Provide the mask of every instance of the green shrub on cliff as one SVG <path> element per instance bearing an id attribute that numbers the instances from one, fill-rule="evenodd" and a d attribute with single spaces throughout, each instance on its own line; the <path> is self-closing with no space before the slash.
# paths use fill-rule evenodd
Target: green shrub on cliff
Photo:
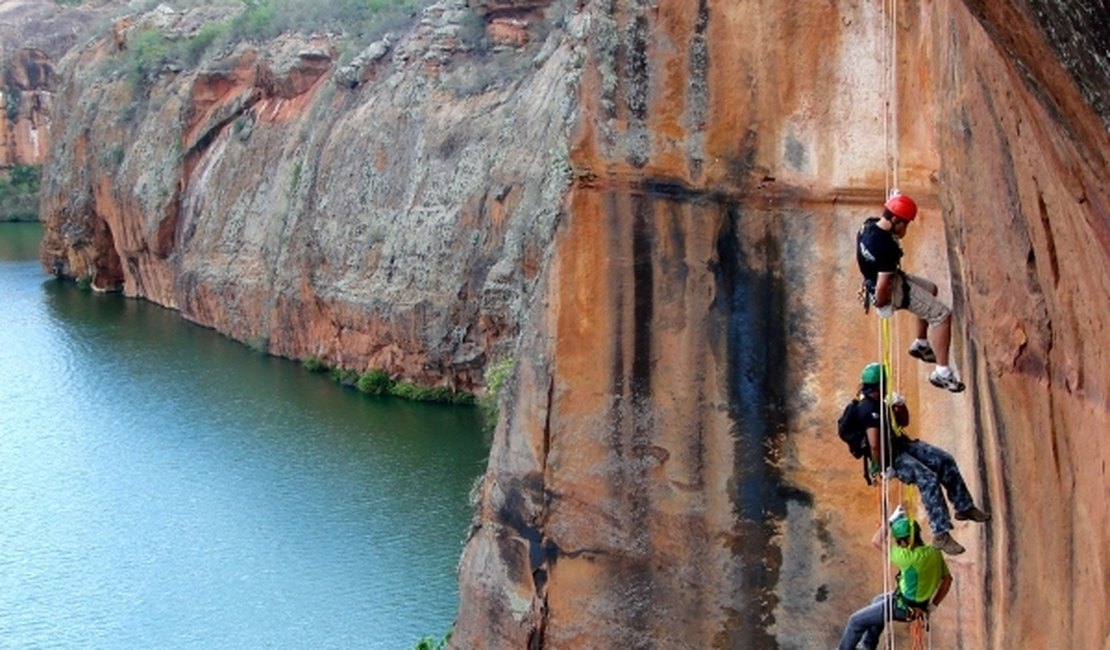
<path id="1" fill-rule="evenodd" d="M 16 164 L 6 176 L 0 171 L 0 221 L 32 221 L 38 219 L 38 203 L 40 183 L 40 168 L 36 166 Z"/>
<path id="2" fill-rule="evenodd" d="M 394 396 L 413 401 L 461 405 L 474 405 L 474 395 L 461 391 L 457 391 L 448 387 L 434 387 L 420 386 L 407 382 L 396 382 L 389 392 Z"/>
<path id="3" fill-rule="evenodd" d="M 443 386 L 422 386 L 409 382 L 397 382 L 384 369 L 371 370 L 361 374 L 351 369 L 331 368 L 330 373 L 332 380 L 345 386 L 351 386 L 365 394 L 375 396 L 391 396 L 413 401 L 459 405 L 474 405 L 476 401 L 473 394 Z M 304 365 L 308 368 L 307 360 Z"/>
<path id="4" fill-rule="evenodd" d="M 328 32 L 345 34 L 360 42 L 367 42 L 413 18 L 418 10 L 431 3 L 427 0 L 246 0 L 246 9 L 231 21 L 229 37 L 232 42 L 271 39 L 286 31 L 303 33 Z"/>
<path id="5" fill-rule="evenodd" d="M 136 91 L 142 90 L 147 84 L 167 63 L 171 62 L 171 42 L 159 30 L 151 28 L 140 30 L 129 39 L 125 53 L 125 68 L 128 79 Z"/>
<path id="6" fill-rule="evenodd" d="M 357 389 L 366 394 L 379 396 L 389 394 L 394 385 L 394 382 L 386 371 L 382 370 L 373 370 L 367 372 L 360 376 L 356 384 Z"/>
<path id="7" fill-rule="evenodd" d="M 327 371 L 328 369 L 327 365 L 319 358 L 315 356 L 311 356 L 303 360 L 302 364 L 305 369 L 313 373 L 321 373 Z"/>
<path id="8" fill-rule="evenodd" d="M 329 374 L 333 381 L 345 386 L 355 386 L 359 378 L 359 374 L 355 370 L 336 368 L 332 368 Z"/>
<path id="9" fill-rule="evenodd" d="M 448 632 L 443 638 L 437 639 L 431 636 L 427 636 L 421 639 L 411 650 L 444 650 L 447 646 L 447 644 L 451 637 L 451 632 Z"/>
<path id="10" fill-rule="evenodd" d="M 22 90 L 17 86 L 5 86 L 4 91 L 5 100 L 6 104 L 5 109 L 9 121 L 14 121 L 17 119 L 22 101 Z"/>
<path id="11" fill-rule="evenodd" d="M 224 22 L 207 24 L 193 37 L 180 46 L 185 55 L 186 63 L 190 66 L 194 66 L 200 61 L 207 50 L 228 31 L 228 24 Z"/>
<path id="12" fill-rule="evenodd" d="M 486 393 L 479 401 L 479 406 L 486 426 L 492 429 L 496 424 L 499 414 L 498 405 L 502 389 L 515 367 L 515 360 L 514 356 L 509 356 L 486 368 L 485 376 L 486 388 Z"/>

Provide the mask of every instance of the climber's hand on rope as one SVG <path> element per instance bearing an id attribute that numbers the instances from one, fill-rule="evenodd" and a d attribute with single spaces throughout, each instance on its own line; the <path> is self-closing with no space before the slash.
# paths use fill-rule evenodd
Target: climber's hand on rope
<path id="1" fill-rule="evenodd" d="M 888 397 L 887 401 L 889 406 L 904 405 L 905 401 L 904 397 L 900 393 L 894 392 Z"/>

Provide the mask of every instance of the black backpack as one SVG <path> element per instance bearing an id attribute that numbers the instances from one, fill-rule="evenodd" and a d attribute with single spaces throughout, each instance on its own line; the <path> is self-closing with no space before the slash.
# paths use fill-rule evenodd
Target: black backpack
<path id="1" fill-rule="evenodd" d="M 858 396 L 848 403 L 838 419 L 837 428 L 839 437 L 848 447 L 849 451 L 854 458 L 870 457 L 870 448 L 865 429 L 860 422 L 857 413 L 857 408 L 860 402 Z"/>
<path id="2" fill-rule="evenodd" d="M 847 446 L 853 457 L 861 459 L 863 477 L 869 486 L 873 484 L 868 465 L 870 460 L 870 446 L 867 438 L 866 427 L 861 423 L 858 413 L 858 407 L 861 398 L 856 397 L 846 405 L 837 422 L 838 435 Z"/>

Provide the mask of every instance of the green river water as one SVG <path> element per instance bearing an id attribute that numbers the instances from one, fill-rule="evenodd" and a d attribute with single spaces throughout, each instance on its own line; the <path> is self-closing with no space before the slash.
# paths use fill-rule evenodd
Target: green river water
<path id="1" fill-rule="evenodd" d="M 266 357 L 154 305 L 116 295 L 96 295 L 47 276 L 37 262 L 38 224 L 0 224 L 0 648 L 358 648 L 408 650 L 424 635 L 440 636 L 450 628 L 457 604 L 456 566 L 471 517 L 466 494 L 483 467 L 488 450 L 477 410 L 366 397 L 290 361 Z"/>

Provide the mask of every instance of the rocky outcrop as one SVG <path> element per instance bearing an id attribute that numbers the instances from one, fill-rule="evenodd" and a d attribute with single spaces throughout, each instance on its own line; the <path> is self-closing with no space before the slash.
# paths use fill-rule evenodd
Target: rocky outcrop
<path id="1" fill-rule="evenodd" d="M 494 58 L 454 61 L 461 22 L 471 15 L 463 2 L 444 2 L 428 8 L 413 31 L 385 39 L 339 75 L 335 45 L 326 38 L 284 38 L 262 45 L 243 45 L 192 70 L 161 68 L 140 87 L 125 76 L 93 73 L 126 62 L 130 35 L 150 28 L 152 16 L 134 18 L 64 61 L 66 114 L 53 125 L 58 142 L 44 180 L 44 265 L 58 275 L 89 278 L 96 289 L 115 289 L 179 310 L 184 317 L 280 355 L 296 358 L 316 357 L 329 365 L 361 371 L 381 369 L 408 381 L 475 391 L 481 384 L 485 359 L 506 354 L 547 253 L 569 177 L 566 161 L 567 124 L 575 108 L 568 100 L 576 64 L 571 43 L 540 52 L 540 42 L 517 54 L 528 64 L 504 70 Z M 167 34 L 190 17 L 186 13 L 157 17 Z M 555 22 L 538 9 L 537 20 Z"/>
<path id="2" fill-rule="evenodd" d="M 86 7 L 66 7 L 49 0 L 2 0 L 0 6 L 0 110 L 0 169 L 7 169 L 15 165 L 41 165 L 49 148 L 48 131 L 52 112 L 52 93 L 55 81 L 54 64 L 67 51 L 75 45 L 83 33 L 97 20 L 121 3 L 115 2 L 86 3 Z"/>
<path id="3" fill-rule="evenodd" d="M 834 646 L 846 616 L 881 589 L 882 561 L 867 542 L 879 519 L 877 501 L 832 430 L 835 419 L 876 347 L 877 326 L 856 305 L 853 232 L 893 181 L 925 207 L 907 241 L 907 268 L 938 279 L 957 312 L 956 360 L 973 387 L 961 397 L 934 390 L 908 357 L 898 372 L 916 415 L 913 433 L 954 452 L 974 492 L 997 518 L 987 527 L 960 524 L 954 533 L 970 550 L 951 562 L 957 586 L 933 625 L 933 648 L 1099 647 L 1106 638 L 1106 447 L 1100 424 L 1107 421 L 1107 236 L 1106 115 L 1096 100 L 1106 94 L 1105 38 L 1085 32 L 1079 3 L 1061 3 L 1049 13 L 1031 3 L 901 3 L 893 30 L 873 5 L 702 4 L 696 12 L 678 4 L 592 3 L 585 8 L 589 57 L 578 93 L 583 106 L 570 156 L 575 179 L 529 336 L 522 340 L 515 383 L 495 439 L 476 523 L 462 561 L 456 647 L 808 648 Z M 882 47 L 895 44 L 896 83 L 883 88 Z M 898 340 L 907 345 L 912 330 L 900 319 Z"/>
<path id="4" fill-rule="evenodd" d="M 179 309 L 183 316 L 279 354 L 455 387 L 480 388 L 483 365 L 512 353 L 516 360 L 460 570 L 460 610 L 451 644 L 460 648 L 751 648 L 832 646 L 848 614 L 881 588 L 883 561 L 866 543 L 880 519 L 877 502 L 831 427 L 877 347 L 875 321 L 855 304 L 854 230 L 896 184 L 923 208 L 907 239 L 907 268 L 935 279 L 957 313 L 954 358 L 970 389 L 958 397 L 928 386 L 924 370 L 899 352 L 898 380 L 914 411 L 912 433 L 952 451 L 979 501 L 996 516 L 988 526 L 959 523 L 954 534 L 969 550 L 951 562 L 957 585 L 933 623 L 933 648 L 1099 648 L 1106 639 L 1106 447 L 1100 425 L 1107 422 L 1106 295 L 1110 295 L 1106 35 L 1080 2 L 903 2 L 888 16 L 880 3 L 557 2 L 488 0 L 436 3 L 413 28 L 383 37 L 341 65 L 328 37 L 291 37 L 226 51 L 196 68 L 160 67 L 142 81 L 92 74 L 126 58 L 135 19 L 65 59 L 45 183 L 43 263 L 53 272 Z M 159 29 L 189 37 L 193 14 L 162 15 Z M 896 345 L 908 345 L 911 323 L 899 315 Z"/>

